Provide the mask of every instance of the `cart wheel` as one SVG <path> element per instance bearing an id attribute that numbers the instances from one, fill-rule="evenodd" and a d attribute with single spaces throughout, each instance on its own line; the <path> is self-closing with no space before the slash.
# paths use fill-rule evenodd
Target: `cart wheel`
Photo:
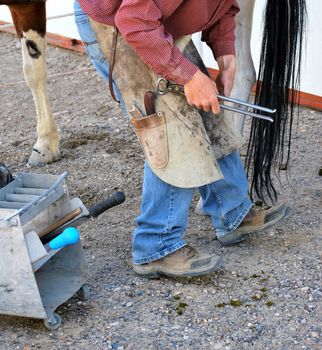
<path id="1" fill-rule="evenodd" d="M 55 330 L 59 328 L 61 324 L 61 318 L 57 313 L 53 313 L 51 317 L 47 319 L 44 320 L 44 324 L 47 329 L 51 330 Z"/>
<path id="2" fill-rule="evenodd" d="M 81 288 L 78 290 L 76 294 L 79 299 L 83 300 L 87 300 L 90 296 L 91 292 L 91 288 L 90 285 L 85 283 L 86 284 L 83 284 Z"/>

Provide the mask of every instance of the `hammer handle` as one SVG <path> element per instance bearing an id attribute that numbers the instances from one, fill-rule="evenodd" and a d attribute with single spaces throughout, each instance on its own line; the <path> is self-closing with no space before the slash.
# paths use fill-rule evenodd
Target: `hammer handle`
<path id="1" fill-rule="evenodd" d="M 144 104 L 147 116 L 155 113 L 155 103 L 156 95 L 155 93 L 151 91 L 147 91 L 144 95 Z"/>
<path id="2" fill-rule="evenodd" d="M 38 235 L 40 238 L 44 236 L 53 231 L 59 227 L 70 221 L 76 217 L 81 214 L 82 210 L 80 207 L 75 209 L 74 210 L 55 222 L 42 231 L 38 233 Z"/>
<path id="3" fill-rule="evenodd" d="M 109 197 L 106 198 L 100 202 L 92 206 L 89 210 L 90 215 L 95 218 L 105 211 L 113 207 L 123 203 L 125 200 L 125 196 L 123 192 L 115 192 L 114 194 Z"/>

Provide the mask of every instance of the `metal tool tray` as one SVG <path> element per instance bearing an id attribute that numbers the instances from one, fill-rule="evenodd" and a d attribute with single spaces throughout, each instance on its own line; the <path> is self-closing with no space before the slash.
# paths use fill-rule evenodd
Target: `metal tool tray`
<path id="1" fill-rule="evenodd" d="M 45 209 L 63 195 L 68 193 L 67 187 L 64 180 L 67 175 L 66 172 L 61 175 L 36 174 L 26 173 L 18 175 L 14 180 L 6 186 L 0 189 L 0 209 L 16 209 L 15 212 L 2 220 L 8 221 L 14 216 L 19 215 L 22 226 Z"/>
<path id="2" fill-rule="evenodd" d="M 29 317 L 43 319 L 46 327 L 50 329 L 57 329 L 61 322 L 60 316 L 55 312 L 56 308 L 76 293 L 85 299 L 89 294 L 90 290 L 86 282 L 89 276 L 88 268 L 83 249 L 80 242 L 50 253 L 46 256 L 36 261 L 32 261 L 30 252 L 32 247 L 44 249 L 44 245 L 37 234 L 48 227 L 68 213 L 72 212 L 76 208 L 81 208 L 82 216 L 86 216 L 88 212 L 79 198 L 69 199 L 67 187 L 64 180 L 67 173 L 61 175 L 31 174 L 20 174 L 11 183 L 0 189 L 0 314 Z M 29 232 L 34 232 L 33 240 L 28 240 Z"/>

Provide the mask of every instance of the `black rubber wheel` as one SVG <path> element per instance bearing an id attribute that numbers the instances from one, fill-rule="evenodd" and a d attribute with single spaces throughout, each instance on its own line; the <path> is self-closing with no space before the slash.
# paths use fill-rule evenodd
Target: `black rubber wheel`
<path id="1" fill-rule="evenodd" d="M 8 167 L 4 164 L 0 162 L 0 188 L 4 187 L 12 181 L 13 181 L 13 177 Z"/>
<path id="2" fill-rule="evenodd" d="M 59 328 L 61 324 L 61 318 L 57 313 L 53 313 L 51 317 L 49 319 L 45 319 L 44 322 L 45 327 L 50 330 L 55 330 Z"/>

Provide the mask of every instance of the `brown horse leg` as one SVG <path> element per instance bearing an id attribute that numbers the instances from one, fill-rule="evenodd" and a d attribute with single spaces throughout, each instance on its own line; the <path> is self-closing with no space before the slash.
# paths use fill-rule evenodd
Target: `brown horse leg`
<path id="1" fill-rule="evenodd" d="M 47 75 L 45 58 L 46 42 L 45 38 L 46 28 L 46 15 L 45 2 L 20 5 L 11 5 L 9 6 L 18 35 L 21 40 L 23 63 L 23 68 L 25 79 L 32 92 L 35 104 L 37 117 L 37 141 L 33 148 L 28 164 L 32 166 L 39 166 L 60 159 L 59 142 L 59 136 L 50 107 L 47 90 Z"/>

